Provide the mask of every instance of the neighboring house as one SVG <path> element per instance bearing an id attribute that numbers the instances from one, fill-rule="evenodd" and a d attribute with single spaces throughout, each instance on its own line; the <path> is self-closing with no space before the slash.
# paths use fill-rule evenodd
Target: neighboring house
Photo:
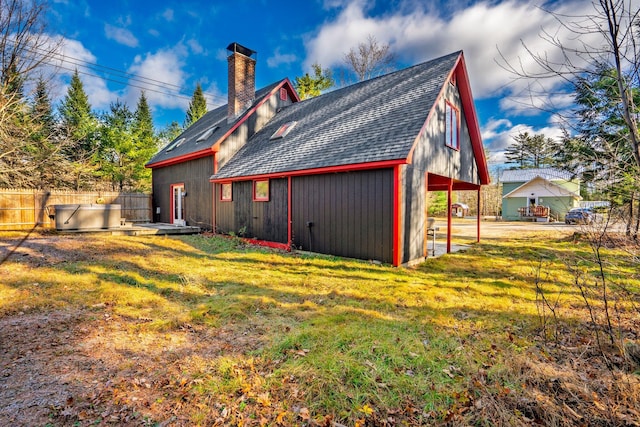
<path id="1" fill-rule="evenodd" d="M 502 218 L 506 220 L 534 220 L 543 221 L 556 220 L 563 221 L 566 213 L 572 208 L 578 206 L 581 199 L 580 192 L 580 181 L 572 178 L 570 173 L 550 168 L 528 169 L 504 170 L 501 179 L 503 186 Z"/>
<path id="2" fill-rule="evenodd" d="M 288 94 L 287 101 L 279 99 L 280 89 L 291 90 L 288 79 L 274 86 L 264 97 L 276 96 L 274 114 L 264 125 L 249 129 L 223 157 L 220 153 L 227 143 L 222 137 L 209 147 L 216 170 L 210 175 L 213 212 L 212 227 L 219 232 L 239 234 L 276 247 L 300 249 L 341 256 L 375 260 L 400 265 L 424 259 L 427 252 L 427 191 L 447 191 L 450 207 L 452 191 L 475 190 L 490 182 L 476 114 L 462 52 L 457 52 L 425 63 L 337 90 L 299 103 L 296 94 Z M 187 178 L 173 178 L 157 166 L 158 160 L 154 159 L 154 196 L 163 211 L 169 202 L 156 195 L 158 191 L 173 194 L 168 189 L 169 182 L 180 182 Z M 186 130 L 185 134 L 197 135 L 208 128 L 198 122 L 191 127 L 198 127 L 198 131 Z M 451 244 L 451 212 L 450 208 L 447 229 L 447 250 Z M 249 109 L 241 119 L 250 122 L 256 113 Z M 158 171 L 164 175 L 162 181 L 155 178 Z"/>

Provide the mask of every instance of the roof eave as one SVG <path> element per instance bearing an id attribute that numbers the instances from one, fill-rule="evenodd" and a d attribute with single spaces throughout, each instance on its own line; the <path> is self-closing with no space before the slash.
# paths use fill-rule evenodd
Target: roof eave
<path id="1" fill-rule="evenodd" d="M 288 177 L 324 174 L 346 172 L 387 168 L 393 167 L 398 165 L 407 164 L 406 159 L 389 160 L 332 166 L 323 167 L 317 168 L 288 171 L 283 171 L 265 174 L 247 175 L 241 176 L 217 178 L 213 174 L 210 178 L 210 182 L 219 183 L 223 182 L 244 181 L 259 179 L 270 179 Z"/>
<path id="2" fill-rule="evenodd" d="M 212 155 L 215 153 L 212 147 L 207 147 L 205 149 L 175 157 L 152 163 L 149 163 L 144 166 L 147 168 L 157 168 L 170 166 L 192 160 Z"/>
<path id="3" fill-rule="evenodd" d="M 214 142 L 212 145 L 204 149 L 156 162 L 146 164 L 145 168 L 156 168 L 169 166 L 211 155 L 219 150 L 221 144 L 261 106 L 272 96 L 278 92 L 281 88 L 285 88 L 291 99 L 295 102 L 299 102 L 300 98 L 290 80 L 286 77 L 268 93 L 255 105 L 244 113 L 228 131 Z"/>

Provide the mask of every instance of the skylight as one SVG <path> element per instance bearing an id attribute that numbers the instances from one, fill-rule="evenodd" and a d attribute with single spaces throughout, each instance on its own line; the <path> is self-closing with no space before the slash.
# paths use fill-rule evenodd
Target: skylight
<path id="1" fill-rule="evenodd" d="M 186 140 L 187 139 L 183 137 L 173 142 L 166 148 L 165 152 L 169 152 L 178 147 L 182 145 Z"/>
<path id="2" fill-rule="evenodd" d="M 296 121 L 292 121 L 284 124 L 270 137 L 270 140 L 273 140 L 283 138 L 292 130 L 297 123 Z"/>
<path id="3" fill-rule="evenodd" d="M 219 127 L 217 125 L 213 125 L 215 126 L 210 127 L 197 138 L 196 143 L 202 142 L 208 139 Z"/>

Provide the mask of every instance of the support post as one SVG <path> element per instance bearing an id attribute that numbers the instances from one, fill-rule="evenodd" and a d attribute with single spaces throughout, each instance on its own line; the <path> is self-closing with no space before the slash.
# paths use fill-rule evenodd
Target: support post
<path id="1" fill-rule="evenodd" d="M 451 177 L 448 184 L 447 201 L 448 206 L 447 207 L 447 215 L 448 219 L 447 224 L 447 233 L 446 252 L 451 254 L 451 244 L 452 222 L 452 198 L 453 180 Z"/>
<path id="2" fill-rule="evenodd" d="M 481 186 L 478 186 L 477 195 L 477 241 L 479 244 L 480 240 L 481 218 Z"/>

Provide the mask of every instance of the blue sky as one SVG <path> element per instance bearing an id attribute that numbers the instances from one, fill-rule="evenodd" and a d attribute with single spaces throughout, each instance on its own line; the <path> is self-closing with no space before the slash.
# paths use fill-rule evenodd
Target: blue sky
<path id="1" fill-rule="evenodd" d="M 489 162 L 500 163 L 504 149 L 518 133 L 526 131 L 558 137 L 560 131 L 553 116 L 529 108 L 518 98 L 526 95 L 527 81 L 514 81 L 514 76 L 498 64 L 502 55 L 511 63 L 532 66 L 523 49 L 523 42 L 535 51 L 545 51 L 549 46 L 540 38 L 541 30 L 558 31 L 558 23 L 540 8 L 540 3 L 527 1 L 403 0 L 374 1 L 362 0 L 281 0 L 188 1 L 158 0 L 154 1 L 120 0 L 50 0 L 49 34 L 62 38 L 64 57 L 52 94 L 54 100 L 64 96 L 72 69 L 78 68 L 94 110 L 105 111 L 111 102 L 120 99 L 134 109 L 141 89 L 145 88 L 158 128 L 174 120 L 182 124 L 189 101 L 197 82 L 201 82 L 211 107 L 226 103 L 227 81 L 226 45 L 237 42 L 258 52 L 255 84 L 258 88 L 285 77 L 293 78 L 309 71 L 314 61 L 332 70 L 342 65 L 343 54 L 372 34 L 380 43 L 388 43 L 396 57 L 398 69 L 460 50 L 464 51 L 485 145 L 491 154 Z M 549 2 L 544 6 L 560 13 L 583 15 L 594 11 L 589 0 Z M 546 83 L 549 95 L 544 94 L 533 101 L 540 103 L 551 99 L 562 108 L 570 108 L 570 97 L 558 91 L 562 83 L 553 80 Z"/>

